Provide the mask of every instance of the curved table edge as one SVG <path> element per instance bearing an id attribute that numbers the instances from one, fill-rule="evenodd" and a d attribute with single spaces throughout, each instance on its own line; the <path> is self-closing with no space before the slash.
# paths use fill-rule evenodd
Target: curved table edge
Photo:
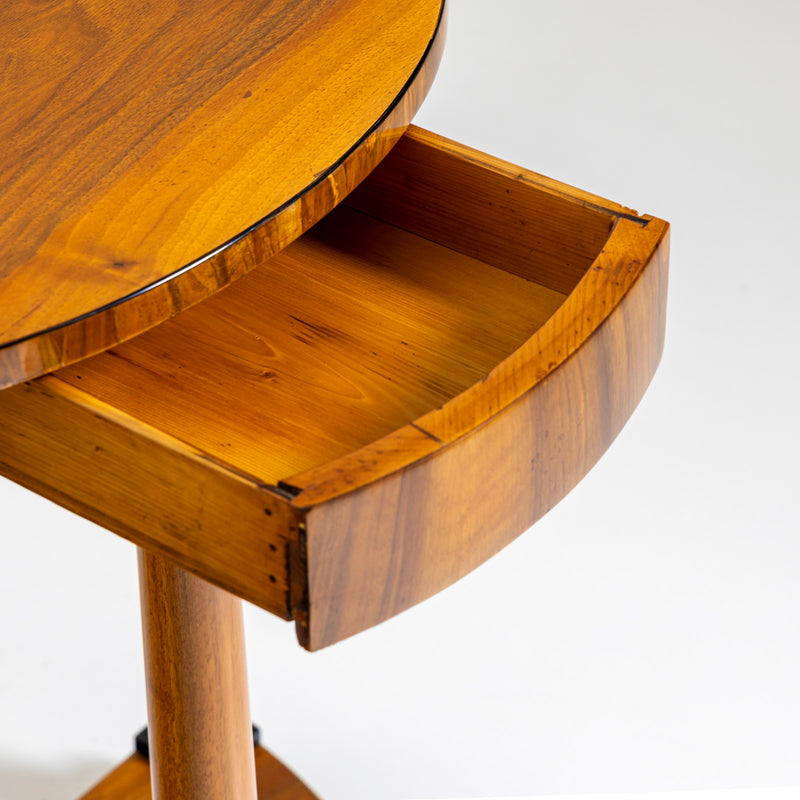
<path id="1" fill-rule="evenodd" d="M 210 252 L 164 277 L 107 305 L 32 335 L 9 342 L 0 347 L 0 390 L 37 377 L 101 352 L 136 336 L 207 298 L 245 274 L 292 242 L 335 207 L 377 166 L 403 134 L 428 93 L 441 60 L 446 32 L 446 0 L 441 0 L 439 18 L 426 48 L 410 77 L 390 105 L 354 145 L 299 193 L 256 223 Z"/>

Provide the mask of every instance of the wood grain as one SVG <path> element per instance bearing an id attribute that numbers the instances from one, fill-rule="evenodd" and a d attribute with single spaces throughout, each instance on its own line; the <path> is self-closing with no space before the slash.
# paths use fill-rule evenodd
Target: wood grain
<path id="1" fill-rule="evenodd" d="M 241 600 L 180 569 L 167 559 L 139 549 L 139 572 L 148 713 L 149 751 L 153 800 L 256 800 L 256 779 L 248 689 Z"/>
<path id="2" fill-rule="evenodd" d="M 20 0 L 0 7 L 0 47 L 8 55 L 0 80 L 3 115 L 0 131 L 0 388 L 81 359 L 125 340 L 213 294 L 286 245 L 327 212 L 369 173 L 396 141 L 422 101 L 438 64 L 442 45 L 441 0 L 272 0 L 160 4 L 143 10 L 122 2 L 57 2 L 33 12 Z"/>
<path id="3" fill-rule="evenodd" d="M 318 649 L 377 624 L 450 585 L 496 553 L 560 501 L 591 468 L 621 430 L 645 390 L 660 359 L 664 334 L 667 269 L 667 241 L 654 225 L 659 250 L 640 266 L 624 297 L 573 355 L 518 399 L 469 433 L 379 480 L 314 506 L 308 513 L 304 540 L 308 567 L 307 612 L 298 622 L 299 639 L 308 649 Z M 622 275 L 631 264 L 617 264 Z M 628 258 L 636 262 L 635 249 Z"/>
<path id="4" fill-rule="evenodd" d="M 617 216 L 636 212 L 471 149 L 412 125 L 385 162 L 371 175 L 371 179 L 347 198 L 347 204 L 402 228 L 559 292 L 570 293 L 606 242 Z"/>
<path id="5" fill-rule="evenodd" d="M 203 454 L 50 375 L 37 381 L 0 392 L 0 473 L 11 479 L 143 547 L 156 552 L 280 616 L 288 617 L 287 598 L 289 581 L 287 546 L 297 535 L 298 514 L 274 491 L 213 461 Z"/>
<path id="6" fill-rule="evenodd" d="M 39 380 L 0 392 L 0 471 L 32 489 L 284 618 L 290 615 L 288 544 L 296 540 L 302 510 L 289 505 L 274 487 L 291 474 L 339 459 L 404 426 L 468 388 L 519 347 L 561 304 L 565 296 L 343 207 L 318 227 L 217 296 L 124 345 Z M 428 444 L 433 440 L 411 427 Z"/>
<path id="7" fill-rule="evenodd" d="M 80 800 L 152 800 L 152 792 L 150 784 L 150 768 L 148 760 L 138 754 L 134 754 L 120 765 L 83 796 Z M 289 769 L 262 747 L 255 747 L 255 765 L 258 800 L 317 800 L 317 796 L 310 791 Z"/>
<path id="8" fill-rule="evenodd" d="M 149 761 L 138 753 L 134 753 L 81 797 L 80 800 L 152 800 Z"/>
<path id="9" fill-rule="evenodd" d="M 300 507 L 317 504 L 374 481 L 416 461 L 484 423 L 556 369 L 577 350 L 622 299 L 665 235 L 667 224 L 614 203 L 483 154 L 411 126 L 406 135 L 416 160 L 408 176 L 408 147 L 402 144 L 397 158 L 390 158 L 374 176 L 379 184 L 404 188 L 398 195 L 410 194 L 411 200 L 372 205 L 374 213 L 384 214 L 388 221 L 434 238 L 442 228 L 449 248 L 471 252 L 475 231 L 495 243 L 486 251 L 506 266 L 521 256 L 513 242 L 520 229 L 537 227 L 560 233 L 530 241 L 527 268 L 511 265 L 512 272 L 526 273 L 530 281 L 544 280 L 555 267 L 572 276 L 571 292 L 546 323 L 481 379 L 459 394 L 415 420 L 413 426 L 404 427 L 338 460 L 288 477 L 285 482 L 301 490 L 294 502 Z M 583 246 L 578 243 L 588 235 L 597 249 L 592 260 L 584 262 L 584 272 L 575 273 L 575 255 Z M 424 194 L 417 194 L 415 173 L 424 174 L 429 170 L 437 175 L 436 190 L 427 182 Z M 410 210 L 422 203 L 435 221 L 421 230 Z M 486 183 L 473 173 L 473 165 L 485 163 Z M 512 191 L 526 198 L 509 206 L 506 198 Z M 371 180 L 364 187 L 366 197 L 372 196 Z M 354 196 L 353 203 L 364 207 L 364 201 Z M 604 228 L 610 233 L 603 240 L 600 235 Z M 570 208 L 563 201 L 572 197 Z M 451 219 L 464 221 L 453 226 Z"/>
<path id="10" fill-rule="evenodd" d="M 180 441 L 260 483 L 273 485 L 297 472 L 334 461 L 406 425 L 470 387 L 523 344 L 563 302 L 565 296 L 354 211 L 341 207 L 306 235 L 216 297 L 120 347 L 58 372 L 58 379 Z"/>
<path id="11" fill-rule="evenodd" d="M 217 296 L 126 344 L 45 378 L 0 393 L 0 468 L 4 473 L 246 599 L 296 621 L 301 642 L 314 650 L 378 623 L 458 579 L 532 524 L 584 475 L 625 423 L 655 370 L 663 343 L 669 225 L 413 128 L 360 191 L 311 231 Z M 513 237 L 538 228 L 522 246 Z"/>

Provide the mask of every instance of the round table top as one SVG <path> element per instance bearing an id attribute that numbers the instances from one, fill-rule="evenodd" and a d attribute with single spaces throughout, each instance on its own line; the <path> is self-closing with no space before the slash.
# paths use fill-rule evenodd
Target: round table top
<path id="1" fill-rule="evenodd" d="M 418 108 L 438 60 L 443 0 L 196 0 L 172 3 L 122 0 L 74 0 L 41 4 L 13 0 L 0 6 L 0 101 L 4 110 L 0 121 L 0 388 L 73 362 L 139 333 L 213 293 L 298 236 L 373 168 Z"/>

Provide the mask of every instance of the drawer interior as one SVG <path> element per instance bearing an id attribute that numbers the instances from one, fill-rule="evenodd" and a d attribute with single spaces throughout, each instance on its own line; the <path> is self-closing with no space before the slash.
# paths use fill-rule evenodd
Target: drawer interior
<path id="1" fill-rule="evenodd" d="M 560 197 L 558 193 L 427 145 L 423 134 L 405 137 L 379 168 L 348 200 L 300 239 L 213 298 L 121 346 L 58 372 L 59 378 L 262 483 L 276 484 L 292 475 L 335 460 L 419 418 L 477 382 L 527 340 L 551 316 L 592 263 L 609 234 L 613 220 L 609 212 Z"/>
<path id="2" fill-rule="evenodd" d="M 285 619 L 295 619 L 301 644 L 314 650 L 370 627 L 441 590 L 490 557 L 558 502 L 598 459 L 634 409 L 658 363 L 663 343 L 669 225 L 412 127 L 368 179 L 315 227 L 271 259 L 261 258 L 263 226 L 247 236 L 247 254 L 259 266 L 215 296 L 114 349 L 0 393 L 0 473 Z"/>

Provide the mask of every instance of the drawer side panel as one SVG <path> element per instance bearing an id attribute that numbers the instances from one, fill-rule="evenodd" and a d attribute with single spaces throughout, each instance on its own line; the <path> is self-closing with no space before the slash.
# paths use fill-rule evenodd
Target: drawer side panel
<path id="1" fill-rule="evenodd" d="M 289 618 L 288 542 L 297 535 L 298 515 L 282 497 L 221 467 L 110 407 L 100 403 L 53 377 L 0 392 L 0 473 L 18 483 L 145 548 L 173 559 L 182 567 L 282 617 Z"/>

